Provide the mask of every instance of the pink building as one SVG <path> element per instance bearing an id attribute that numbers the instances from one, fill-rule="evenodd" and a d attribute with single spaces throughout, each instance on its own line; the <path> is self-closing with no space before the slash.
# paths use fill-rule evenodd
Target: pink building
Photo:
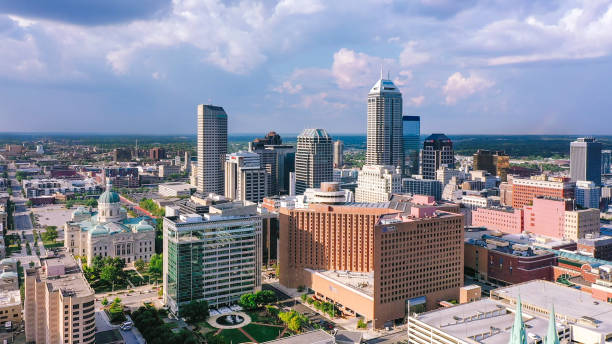
<path id="1" fill-rule="evenodd" d="M 565 231 L 565 216 L 566 210 L 571 210 L 571 201 L 552 198 L 533 198 L 533 205 L 524 207 L 524 230 L 534 234 L 552 238 L 563 239 Z"/>
<path id="2" fill-rule="evenodd" d="M 501 208 L 477 208 L 472 211 L 472 226 L 481 227 L 486 227 L 487 229 L 501 231 L 499 232 L 510 234 L 519 234 L 524 230 L 523 209 Z"/>

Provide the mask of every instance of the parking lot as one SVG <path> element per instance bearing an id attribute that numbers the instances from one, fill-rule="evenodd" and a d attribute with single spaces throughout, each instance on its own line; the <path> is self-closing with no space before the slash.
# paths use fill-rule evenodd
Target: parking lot
<path id="1" fill-rule="evenodd" d="M 57 226 L 58 230 L 63 227 L 66 222 L 70 220 L 72 213 L 77 208 L 70 209 L 66 209 L 63 204 L 54 204 L 50 205 L 32 207 L 31 210 L 37 217 L 39 227 L 52 226 Z"/>

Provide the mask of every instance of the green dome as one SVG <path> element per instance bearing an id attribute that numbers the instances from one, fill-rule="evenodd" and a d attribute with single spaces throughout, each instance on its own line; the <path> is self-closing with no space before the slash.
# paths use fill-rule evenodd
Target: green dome
<path id="1" fill-rule="evenodd" d="M 112 191 L 107 190 L 101 194 L 98 200 L 98 203 L 119 203 L 120 199 L 118 194 Z"/>

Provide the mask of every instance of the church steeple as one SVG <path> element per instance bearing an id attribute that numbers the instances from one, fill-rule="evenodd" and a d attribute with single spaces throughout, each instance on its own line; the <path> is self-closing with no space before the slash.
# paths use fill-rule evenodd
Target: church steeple
<path id="1" fill-rule="evenodd" d="M 525 327 L 522 317 L 522 307 L 520 295 L 517 298 L 517 307 L 516 309 L 514 323 L 512 327 L 510 339 L 508 344 L 527 344 L 527 339 Z"/>
<path id="2" fill-rule="evenodd" d="M 556 320 L 554 308 L 553 304 L 550 314 L 548 329 L 544 344 L 558 344 L 560 343 L 557 330 L 556 327 Z"/>

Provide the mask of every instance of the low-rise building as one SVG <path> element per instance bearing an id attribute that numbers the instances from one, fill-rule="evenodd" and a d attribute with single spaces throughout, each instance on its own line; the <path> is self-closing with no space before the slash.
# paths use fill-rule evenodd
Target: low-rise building
<path id="1" fill-rule="evenodd" d="M 195 187 L 190 184 L 181 182 L 171 182 L 158 185 L 158 192 L 161 196 L 168 197 L 178 197 L 189 196 L 195 191 Z"/>
<path id="2" fill-rule="evenodd" d="M 612 237 L 608 236 L 586 235 L 584 239 L 579 239 L 577 242 L 577 251 L 581 254 L 590 256 L 597 259 L 607 260 L 612 262 Z"/>
<path id="3" fill-rule="evenodd" d="M 160 164 L 158 168 L 158 176 L 161 178 L 167 178 L 173 175 L 176 175 L 180 174 L 181 170 L 181 166 L 179 165 L 172 165 Z"/>
<path id="4" fill-rule="evenodd" d="M 99 194 L 102 190 L 98 184 L 96 184 L 94 178 L 83 179 L 85 180 L 77 179 L 60 179 L 50 178 L 46 179 L 22 179 L 22 186 L 27 198 L 34 198 L 42 196 L 51 196 L 58 193 L 61 194 L 73 193 L 88 194 Z"/>
<path id="5" fill-rule="evenodd" d="M 427 195 L 435 197 L 436 200 L 441 200 L 443 187 L 441 182 L 437 180 L 422 179 L 406 178 L 402 178 L 402 192 L 417 195 Z"/>
<path id="6" fill-rule="evenodd" d="M 74 258 L 63 249 L 55 255 L 42 259 L 42 267 L 27 268 L 25 272 L 25 294 L 24 311 L 26 342 L 47 343 L 74 343 L 85 344 L 94 343 L 96 330 L 94 303 L 94 291 L 87 282 Z"/>
<path id="7" fill-rule="evenodd" d="M 461 197 L 461 202 L 464 206 L 474 208 L 486 208 L 494 205 L 494 201 L 490 198 L 481 196 L 471 195 L 465 195 Z"/>
<path id="8" fill-rule="evenodd" d="M 503 233 L 512 234 L 520 234 L 524 228 L 524 220 L 523 209 L 516 209 L 509 207 L 491 207 L 487 208 L 479 208 L 473 209 L 471 213 L 472 219 L 472 226 L 479 227 L 484 227 L 491 230 L 495 230 Z"/>

